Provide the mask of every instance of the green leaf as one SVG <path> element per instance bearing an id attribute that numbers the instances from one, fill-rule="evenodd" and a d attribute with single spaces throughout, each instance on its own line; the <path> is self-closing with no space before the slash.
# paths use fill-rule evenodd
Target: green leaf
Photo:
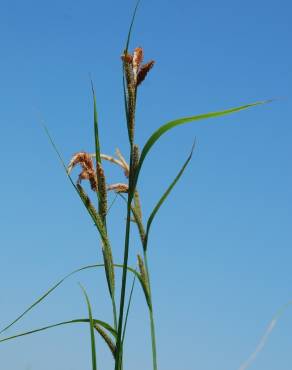
<path id="1" fill-rule="evenodd" d="M 141 0 L 138 0 L 134 9 L 134 10 L 131 21 L 129 29 L 126 43 L 125 52 L 127 52 L 129 47 L 130 40 L 133 26 L 137 11 L 140 1 Z"/>
<path id="2" fill-rule="evenodd" d="M 96 103 L 96 97 L 93 83 L 91 80 L 91 85 L 93 97 L 94 111 L 94 131 L 95 145 L 96 161 L 100 163 L 101 163 L 100 150 L 99 136 L 98 123 L 98 119 Z"/>
<path id="3" fill-rule="evenodd" d="M 43 331 L 60 326 L 69 324 L 80 323 L 90 323 L 89 319 L 73 319 L 75 320 L 71 320 L 58 323 L 36 329 L 22 333 L 1 339 L 0 338 L 0 343 L 3 342 L 18 338 L 24 336 L 32 334 Z M 102 321 L 94 319 L 94 324 L 97 324 L 107 329 L 110 328 L 115 333 L 115 337 L 116 337 L 116 333 L 114 329 L 108 324 Z"/>
<path id="4" fill-rule="evenodd" d="M 1 330 L 0 333 L 1 334 L 10 328 L 16 323 L 31 310 L 41 302 L 67 279 L 73 275 L 79 272 L 89 269 L 104 267 L 104 264 L 95 264 L 93 265 L 88 265 L 81 268 L 75 270 L 71 272 L 64 277 L 49 289 L 39 298 L 14 320 L 8 325 Z M 97 321 L 99 325 L 103 326 L 106 330 L 107 329 L 115 338 L 117 334 L 114 328 L 108 324 L 102 321 Z M 128 271 L 132 272 L 139 280 L 142 285 L 141 277 L 140 276 L 134 268 L 128 267 Z M 122 266 L 124 265 L 117 265 L 115 264 L 114 266 L 120 268 L 124 267 Z"/>
<path id="5" fill-rule="evenodd" d="M 146 235 L 145 235 L 143 247 L 145 251 L 147 250 L 148 238 L 149 233 L 151 225 L 153 221 L 153 220 L 161 206 L 172 190 L 182 175 L 187 166 L 191 160 L 194 148 L 194 144 L 189 155 L 187 159 L 183 165 L 181 169 L 171 184 L 162 196 L 153 210 L 148 220 L 146 230 Z"/>
<path id="6" fill-rule="evenodd" d="M 97 370 L 96 351 L 95 344 L 94 321 L 93 321 L 91 305 L 86 291 L 84 287 L 80 284 L 80 286 L 82 290 L 85 297 L 86 302 L 88 311 L 90 326 L 91 347 L 92 357 L 92 370 Z"/>
<path id="7" fill-rule="evenodd" d="M 114 272 L 112 266 L 112 262 L 111 247 L 109 242 L 105 225 L 102 220 L 99 214 L 96 213 L 90 205 L 90 201 L 86 194 L 82 190 L 82 186 L 77 187 L 71 177 L 67 170 L 67 168 L 60 153 L 47 128 L 44 124 L 43 127 L 48 137 L 50 142 L 58 157 L 72 185 L 79 196 L 87 211 L 93 221 L 99 232 L 101 238 L 103 242 L 104 250 L 105 261 L 106 275 L 110 293 L 112 298 L 114 294 Z"/>
<path id="8" fill-rule="evenodd" d="M 221 111 L 213 112 L 186 117 L 171 121 L 165 124 L 153 133 L 144 146 L 143 150 L 142 150 L 138 166 L 136 171 L 134 184 L 136 185 L 141 168 L 144 161 L 148 153 L 152 147 L 160 137 L 168 131 L 175 127 L 188 123 L 205 119 L 219 117 L 227 115 L 256 106 L 267 103 L 271 102 L 271 100 L 266 100 L 264 101 L 260 101 L 253 103 Z"/>
<path id="9" fill-rule="evenodd" d="M 125 317 L 124 327 L 122 337 L 122 343 L 124 343 L 124 339 L 125 337 L 126 331 L 128 320 L 129 313 L 132 301 L 132 298 L 135 285 L 136 279 L 136 275 L 134 275 L 133 279 L 130 293 L 128 302 L 127 309 Z"/>
<path id="10" fill-rule="evenodd" d="M 81 271 L 91 268 L 104 267 L 104 264 L 100 264 L 96 265 L 91 265 L 80 268 L 75 270 L 68 274 L 60 280 L 52 287 L 48 290 L 39 298 L 31 305 L 21 314 L 13 321 L 8 325 L 1 330 L 0 333 L 1 334 L 5 331 L 10 328 L 24 316 L 32 309 L 42 301 L 52 292 L 67 279 L 73 275 Z"/>

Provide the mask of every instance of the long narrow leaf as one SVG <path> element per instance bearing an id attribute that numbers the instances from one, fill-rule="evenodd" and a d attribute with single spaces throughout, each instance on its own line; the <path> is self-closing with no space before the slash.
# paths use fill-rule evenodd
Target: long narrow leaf
<path id="1" fill-rule="evenodd" d="M 141 0 L 138 0 L 134 9 L 134 10 L 131 21 L 127 37 L 125 51 L 126 52 L 128 51 L 131 35 L 133 26 L 137 11 L 140 1 Z"/>
<path id="2" fill-rule="evenodd" d="M 266 100 L 264 101 L 260 101 L 253 103 L 221 111 L 213 112 L 187 117 L 171 121 L 165 124 L 153 133 L 146 143 L 141 153 L 140 159 L 137 168 L 135 176 L 135 184 L 137 184 L 138 176 L 141 169 L 143 163 L 148 153 L 152 147 L 161 136 L 168 131 L 177 126 L 192 122 L 206 119 L 211 118 L 219 117 L 227 115 L 247 109 L 252 107 L 271 102 L 271 100 Z"/>
<path id="3" fill-rule="evenodd" d="M 92 357 L 92 370 L 97 370 L 96 352 L 95 341 L 94 323 L 92 315 L 92 311 L 90 302 L 86 291 L 84 287 L 80 284 L 80 286 L 82 290 L 85 297 L 86 302 L 88 311 L 90 326 L 91 347 Z"/>
<path id="4" fill-rule="evenodd" d="M 100 150 L 99 136 L 98 123 L 98 119 L 96 103 L 96 97 L 93 83 L 91 80 L 91 85 L 93 97 L 94 113 L 94 132 L 95 144 L 96 162 L 97 160 L 100 164 L 101 163 Z"/>
<path id="5" fill-rule="evenodd" d="M 144 240 L 144 250 L 147 250 L 148 238 L 149 233 L 151 225 L 155 216 L 163 203 L 179 180 L 190 161 L 191 160 L 194 148 L 194 144 L 189 155 L 187 159 L 183 165 L 181 169 L 171 184 L 162 196 L 153 210 L 148 220 L 146 230 L 146 234 Z"/>
<path id="6" fill-rule="evenodd" d="M 51 293 L 58 287 L 67 279 L 73 275 L 84 270 L 102 267 L 104 267 L 104 264 L 97 264 L 93 265 L 89 265 L 75 270 L 71 272 L 64 277 L 49 289 L 22 313 L 14 320 L 8 325 L 1 330 L 0 333 L 1 334 L 10 328 L 29 312 L 31 310 L 40 303 Z M 109 331 L 113 335 L 116 337 L 116 331 L 108 324 L 104 322 L 99 322 L 99 324 Z M 128 267 L 128 271 L 132 272 L 139 280 L 141 284 L 142 284 L 140 275 L 138 274 L 136 270 L 130 267 Z M 118 268 L 122 268 L 124 266 L 115 264 L 117 265 L 113 265 Z"/>
<path id="7" fill-rule="evenodd" d="M 135 285 L 136 279 L 136 275 L 134 275 L 133 279 L 130 293 L 127 307 L 127 311 L 126 311 L 124 327 L 122 337 L 122 344 L 124 341 L 128 320 L 128 318 L 132 301 L 133 293 Z"/>
<path id="8" fill-rule="evenodd" d="M 19 337 L 20 337 L 32 334 L 43 331 L 60 326 L 69 324 L 80 323 L 89 323 L 89 319 L 73 319 L 75 320 L 71 320 L 58 323 L 32 330 L 18 334 L 1 339 L 0 338 L 0 343 L 3 342 L 18 338 Z M 104 327 L 108 327 L 110 325 L 102 321 L 93 319 L 95 325 L 96 324 L 100 325 Z M 115 332 L 113 328 L 113 332 Z"/>
<path id="9" fill-rule="evenodd" d="M 91 268 L 103 267 L 105 265 L 101 264 L 97 264 L 99 265 L 91 265 L 80 268 L 73 271 L 68 274 L 60 280 L 52 287 L 48 290 L 39 298 L 31 305 L 21 314 L 13 321 L 8 325 L 1 330 L 0 333 L 1 334 L 5 331 L 10 328 L 17 322 L 26 314 L 43 300 L 60 285 L 67 279 L 73 275 L 83 270 L 85 270 Z"/>

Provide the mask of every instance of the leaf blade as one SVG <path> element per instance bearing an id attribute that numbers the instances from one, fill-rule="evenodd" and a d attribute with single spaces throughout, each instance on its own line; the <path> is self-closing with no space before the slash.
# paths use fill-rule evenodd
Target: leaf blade
<path id="1" fill-rule="evenodd" d="M 135 178 L 135 186 L 137 183 L 139 174 L 143 163 L 146 157 L 150 150 L 160 137 L 168 131 L 178 126 L 188 123 L 206 119 L 219 117 L 227 115 L 234 113 L 253 107 L 271 102 L 271 100 L 263 100 L 265 101 L 260 101 L 228 109 L 221 111 L 211 112 L 182 118 L 175 120 L 170 121 L 158 128 L 150 137 L 144 146 L 140 158 L 139 163 L 137 167 Z"/>
<path id="2" fill-rule="evenodd" d="M 92 370 L 97 370 L 96 350 L 95 343 L 95 339 L 94 324 L 92 315 L 92 311 L 90 301 L 86 291 L 84 287 L 80 284 L 80 286 L 84 295 L 86 302 L 88 311 L 90 326 L 90 333 L 91 343 L 92 363 Z"/>
<path id="3" fill-rule="evenodd" d="M 43 327 L 18 334 L 8 337 L 0 339 L 0 343 L 20 337 L 32 334 L 43 331 L 60 326 L 69 324 L 78 323 L 88 323 L 89 321 L 89 319 L 72 319 L 74 320 L 65 321 L 50 325 Z M 104 323 L 106 327 L 108 324 L 102 321 L 93 319 L 95 320 L 93 321 L 102 326 L 104 326 Z"/>
<path id="4" fill-rule="evenodd" d="M 32 304 L 22 313 L 14 320 L 8 325 L 2 329 L 1 328 L 0 334 L 2 334 L 2 333 L 10 328 L 24 316 L 42 301 L 68 278 L 77 273 L 84 270 L 95 267 L 102 267 L 105 265 L 103 264 L 99 264 L 97 265 L 89 265 L 75 270 L 66 275 L 50 288 L 40 297 Z"/>
<path id="5" fill-rule="evenodd" d="M 148 238 L 149 233 L 151 225 L 158 211 L 176 184 L 179 180 L 185 170 L 191 159 L 193 154 L 194 146 L 194 144 L 189 155 L 187 159 L 184 163 L 179 172 L 175 178 L 167 189 L 162 196 L 154 208 L 148 219 L 146 229 L 146 233 L 145 235 L 143 247 L 145 251 L 147 250 Z"/>

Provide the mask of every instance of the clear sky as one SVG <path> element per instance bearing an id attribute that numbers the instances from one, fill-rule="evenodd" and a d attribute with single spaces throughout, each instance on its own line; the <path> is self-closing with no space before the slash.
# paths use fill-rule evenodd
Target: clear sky
<path id="1" fill-rule="evenodd" d="M 153 225 L 149 248 L 157 327 L 159 370 L 236 370 L 254 349 L 277 309 L 292 299 L 291 239 L 292 187 L 291 164 L 291 119 L 292 53 L 291 2 L 287 0 L 272 1 L 254 0 L 237 1 L 225 0 L 143 0 L 139 10 L 130 47 L 143 46 L 146 60 L 155 59 L 156 64 L 140 90 L 137 112 L 137 142 L 141 146 L 155 129 L 170 119 L 227 108 L 267 98 L 280 98 L 271 104 L 223 118 L 199 122 L 178 128 L 164 136 L 148 158 L 141 174 L 140 188 L 145 219 L 184 161 L 196 136 L 197 145 L 192 162 Z M 101 261 L 100 247 L 94 228 L 71 187 L 39 124 L 44 118 L 67 163 L 74 151 L 93 151 L 92 122 L 92 103 L 89 78 L 90 73 L 96 86 L 103 152 L 111 155 L 118 146 L 127 157 L 127 138 L 123 108 L 120 58 L 134 4 L 133 0 L 115 1 L 55 1 L 2 1 L 0 17 L 0 84 L 1 160 L 0 227 L 1 264 L 0 277 L 1 311 L 0 327 L 10 322 L 50 285 L 75 268 Z M 87 370 L 91 369 L 88 326 L 81 325 L 61 328 L 0 344 L 0 370 Z M 9 331 L 9 335 L 59 321 L 87 316 L 86 308 L 78 282 L 82 282 L 89 292 L 96 318 L 110 320 L 110 309 L 103 272 L 89 271 L 73 277 L 22 321 Z M 125 370 L 151 369 L 151 359 L 147 312 L 143 296 L 137 287 L 128 332 Z M 258 370 L 291 369 L 292 308 L 285 312 L 251 369 Z M 124 235 L 124 205 L 118 200 L 110 212 L 111 238 L 116 262 L 121 260 Z M 112 369 L 112 361 L 103 343 L 97 338 L 99 370 Z M 106 165 L 109 182 L 124 180 L 119 171 Z M 134 232 L 131 247 L 131 264 L 135 265 L 135 256 L 140 247 Z"/>

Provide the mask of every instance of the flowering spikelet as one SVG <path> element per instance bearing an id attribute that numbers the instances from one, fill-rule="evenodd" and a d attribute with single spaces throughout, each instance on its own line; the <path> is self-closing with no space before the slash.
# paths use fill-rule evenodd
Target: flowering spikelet
<path id="1" fill-rule="evenodd" d="M 93 162 L 91 157 L 88 153 L 84 152 L 77 152 L 72 158 L 68 166 L 68 173 L 70 173 L 75 166 L 79 164 L 82 168 L 82 172 L 80 174 L 78 179 L 78 183 L 82 183 L 80 182 L 85 179 L 90 181 L 91 188 L 93 191 L 97 191 L 97 181 L 96 174 L 94 168 Z"/>
<path id="2" fill-rule="evenodd" d="M 105 218 L 107 213 L 107 195 L 106 182 L 103 167 L 102 169 L 101 163 L 97 162 L 96 166 L 97 168 L 98 187 L 99 195 L 99 212 L 101 216 L 101 217 Z"/>
<path id="3" fill-rule="evenodd" d="M 145 267 L 142 257 L 138 254 L 137 256 L 138 260 L 138 264 L 140 272 L 141 279 L 142 285 L 144 291 L 145 297 L 150 308 L 151 308 L 150 290 L 148 276 Z"/>
<path id="4" fill-rule="evenodd" d="M 107 190 L 110 191 L 112 190 L 116 192 L 117 193 L 127 193 L 128 191 L 128 185 L 123 183 L 115 183 L 117 184 L 112 184 L 107 187 Z"/>
<path id="5" fill-rule="evenodd" d="M 86 207 L 90 212 L 91 215 L 97 223 L 99 219 L 98 214 L 95 208 L 90 199 L 80 184 L 77 184 L 77 188 L 79 192 L 80 196 L 82 199 Z"/>
<path id="6" fill-rule="evenodd" d="M 139 152 L 139 148 L 137 144 L 134 144 L 133 151 L 132 167 L 134 174 L 135 172 L 139 162 L 139 156 L 140 156 Z"/>
<path id="7" fill-rule="evenodd" d="M 134 51 L 132 63 L 133 67 L 133 70 L 134 80 L 136 84 L 138 72 L 143 59 L 143 50 L 141 47 L 137 47 Z"/>
<path id="8" fill-rule="evenodd" d="M 128 90 L 131 86 L 133 88 L 134 77 L 133 76 L 133 69 L 132 65 L 133 57 L 132 55 L 127 53 L 127 54 L 122 55 L 122 57 L 121 57 L 124 63 L 125 76 L 126 78 Z"/>
<path id="9" fill-rule="evenodd" d="M 96 323 L 95 322 L 94 327 L 101 336 L 105 341 L 108 345 L 108 346 L 111 351 L 114 358 L 115 358 L 116 347 L 112 340 L 108 335 L 101 327 L 101 326 Z"/>
<path id="10" fill-rule="evenodd" d="M 137 77 L 137 85 L 138 87 L 141 83 L 143 81 L 150 70 L 154 65 L 155 61 L 151 61 L 143 65 L 139 71 Z"/>
<path id="11" fill-rule="evenodd" d="M 82 180 L 88 180 L 90 183 L 91 189 L 96 192 L 97 190 L 97 180 L 95 174 L 95 172 L 91 170 L 84 170 L 79 174 L 78 179 L 78 184 L 81 184 Z"/>
<path id="12" fill-rule="evenodd" d="M 68 166 L 68 172 L 70 173 L 73 168 L 78 164 L 79 164 L 85 169 L 94 169 L 93 162 L 90 155 L 88 153 L 84 152 L 79 152 L 75 154 L 74 154 Z"/>

